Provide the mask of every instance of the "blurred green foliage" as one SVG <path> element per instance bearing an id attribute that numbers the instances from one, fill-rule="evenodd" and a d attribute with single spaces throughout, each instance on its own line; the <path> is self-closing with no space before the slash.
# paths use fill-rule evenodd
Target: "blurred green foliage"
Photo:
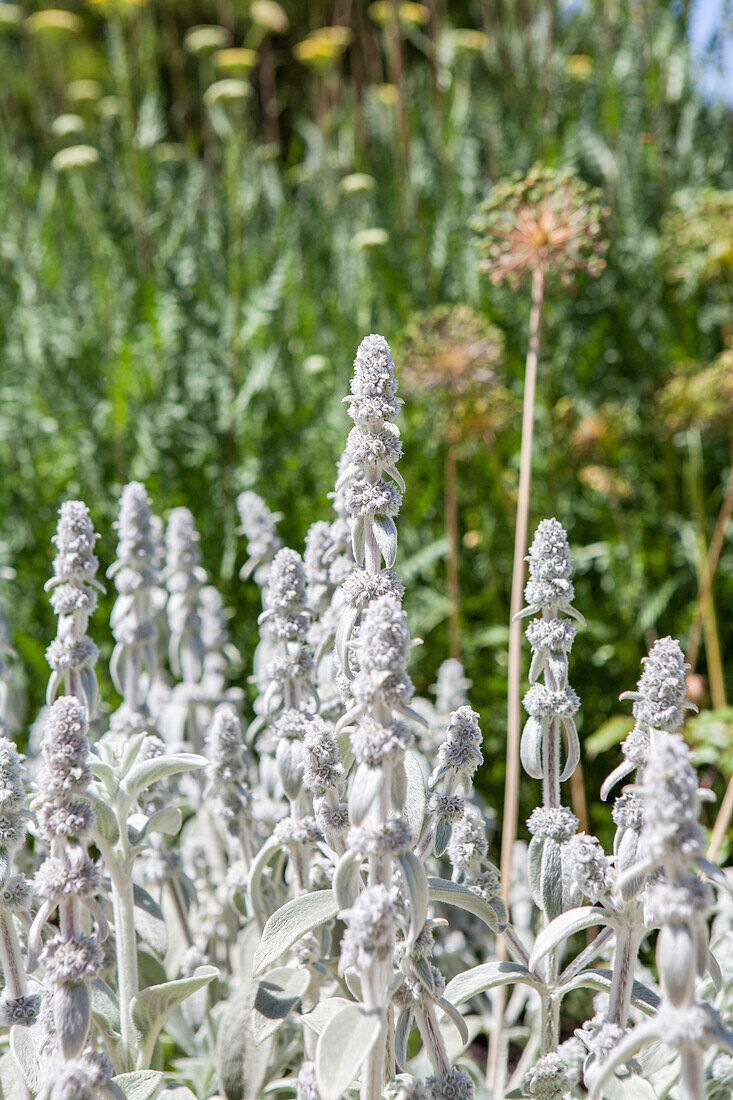
<path id="1" fill-rule="evenodd" d="M 343 406 L 354 350 L 366 331 L 385 333 L 397 359 L 415 318 L 444 303 L 464 304 L 502 330 L 504 362 L 488 384 L 520 406 L 529 291 L 494 288 L 480 273 L 469 222 L 495 180 L 538 162 L 573 168 L 607 204 L 608 264 L 601 277 L 550 291 L 543 327 L 531 521 L 554 514 L 567 526 L 578 564 L 577 603 L 589 621 L 573 652 L 572 681 L 583 701 L 582 734 L 589 735 L 626 709 L 615 700 L 638 679 L 640 658 L 656 634 L 687 636 L 695 612 L 700 549 L 711 537 L 730 466 L 730 408 L 705 413 L 677 386 L 672 419 L 661 395 L 672 377 L 720 357 L 731 334 L 733 127 L 730 109 L 699 96 L 688 51 L 685 4 L 600 0 L 572 5 L 500 1 L 365 5 L 338 0 L 250 4 L 244 0 L 91 0 L 54 16 L 36 5 L 0 3 L 0 559 L 17 570 L 4 589 L 17 647 L 28 671 L 31 715 L 41 703 L 52 620 L 44 590 L 57 507 L 68 496 L 86 499 L 103 536 L 98 550 L 105 568 L 114 557 L 113 521 L 119 489 L 130 477 L 144 480 L 159 512 L 185 502 L 198 517 L 208 570 L 236 612 L 232 632 L 245 655 L 254 648 L 257 593 L 237 581 L 236 492 L 252 487 L 283 515 L 282 536 L 299 549 L 310 521 L 329 517 L 328 493 L 348 426 Z M 459 466 L 463 651 L 486 736 L 485 793 L 499 806 L 504 763 L 506 638 L 519 440 L 519 414 L 499 417 L 490 439 L 468 433 Z M 413 391 L 403 413 L 405 495 L 399 560 L 413 632 L 424 638 L 416 684 L 426 691 L 447 647 L 443 473 L 444 433 L 434 401 Z M 713 586 L 722 654 L 733 652 L 733 547 L 726 542 Z M 690 424 L 702 437 L 695 506 L 686 479 Z M 614 760 L 610 748 L 587 765 L 589 798 Z M 100 613 L 94 636 L 107 655 L 112 641 Z M 527 780 L 522 791 L 528 808 L 536 794 Z"/>

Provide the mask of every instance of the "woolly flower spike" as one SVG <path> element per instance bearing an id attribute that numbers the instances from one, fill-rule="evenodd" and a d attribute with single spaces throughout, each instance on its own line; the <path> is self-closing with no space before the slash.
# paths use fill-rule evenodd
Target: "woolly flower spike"
<path id="1" fill-rule="evenodd" d="M 408 1081 L 402 1081 L 399 1086 L 395 1095 L 394 1100 L 431 1100 L 430 1095 L 425 1085 L 419 1079 L 413 1078 Z"/>
<path id="2" fill-rule="evenodd" d="M 481 750 L 482 736 L 478 720 L 479 716 L 470 706 L 464 705 L 450 715 L 450 721 L 445 738 L 438 751 L 437 766 L 431 778 L 431 785 L 449 771 L 453 771 L 470 779 L 478 766 L 484 761 Z"/>
<path id="3" fill-rule="evenodd" d="M 44 725 L 42 748 L 44 767 L 39 785 L 44 795 L 38 821 L 41 832 L 49 842 L 57 835 L 68 836 L 80 836 L 87 832 L 93 821 L 93 811 L 85 799 L 91 776 L 88 759 L 89 750 L 87 713 L 83 705 L 72 695 L 57 700 L 50 709 Z"/>
<path id="4" fill-rule="evenodd" d="M 686 710 L 695 710 L 696 706 L 687 700 L 686 672 L 689 668 L 678 642 L 669 636 L 655 642 L 648 656 L 642 659 L 643 671 L 635 692 L 624 693 L 620 698 L 634 700 L 632 711 L 638 727 L 644 730 L 662 730 L 669 733 L 678 732 L 684 722 Z"/>
<path id="5" fill-rule="evenodd" d="M 247 769 L 245 759 L 245 749 L 241 725 L 237 712 L 231 704 L 223 703 L 216 707 L 208 733 L 209 754 L 211 759 L 210 772 L 211 789 L 220 811 L 227 822 L 233 823 L 247 810 L 251 797 L 247 784 Z"/>
<path id="6" fill-rule="evenodd" d="M 276 532 L 276 522 L 280 517 L 269 510 L 260 496 L 253 492 L 247 491 L 240 494 L 237 499 L 237 509 L 241 523 L 240 531 L 246 538 L 248 543 L 247 547 L 248 559 L 240 572 L 241 580 L 253 575 L 256 582 L 261 588 L 266 584 L 270 563 L 282 544 Z"/>
<path id="7" fill-rule="evenodd" d="M 322 594 L 330 588 L 330 559 L 329 552 L 333 545 L 331 530 L 331 524 L 325 521 L 315 521 L 309 528 L 306 535 L 304 554 L 303 558 L 307 583 L 307 589 L 311 606 L 315 606 L 320 600 Z"/>
<path id="8" fill-rule="evenodd" d="M 700 797 L 696 773 L 692 765 L 690 749 L 678 734 L 658 733 L 650 744 L 647 762 L 641 777 L 640 790 L 643 798 L 644 820 L 642 835 L 645 855 L 656 864 L 675 867 L 681 872 L 704 856 L 706 843 L 704 830 L 698 823 Z"/>
<path id="9" fill-rule="evenodd" d="M 144 665 L 149 682 L 156 676 L 158 667 L 157 632 L 153 621 L 158 611 L 158 592 L 160 581 L 158 566 L 159 547 L 148 497 L 144 486 L 138 482 L 131 482 L 122 490 L 117 526 L 119 537 L 117 550 L 118 558 L 106 574 L 113 579 L 119 594 L 111 615 L 111 625 L 116 642 L 110 663 L 110 672 L 116 688 L 124 696 L 125 714 L 133 714 L 141 709 L 139 677 Z"/>
<path id="10" fill-rule="evenodd" d="M 366 888 L 358 897 L 351 908 L 343 911 L 340 915 L 346 924 L 346 930 L 342 939 L 340 969 L 344 970 L 352 966 L 363 972 L 369 969 L 374 962 L 393 958 L 395 940 L 394 909 L 389 892 L 383 884 Z"/>
<path id="11" fill-rule="evenodd" d="M 199 605 L 199 591 L 207 579 L 201 564 L 200 539 L 191 513 L 187 508 L 179 507 L 171 511 L 166 530 L 166 582 L 169 593 L 167 612 L 170 630 L 169 657 L 173 672 L 187 683 L 196 683 L 200 680 L 203 668 L 204 646 L 201 636 L 201 619 Z"/>
<path id="12" fill-rule="evenodd" d="M 606 856 L 600 844 L 596 838 L 581 832 L 570 838 L 564 850 L 565 864 L 570 878 L 581 894 L 595 903 L 610 892 L 614 881 L 612 861 Z"/>
<path id="13" fill-rule="evenodd" d="M 302 560 L 297 552 L 288 548 L 283 548 L 276 554 L 271 567 L 267 593 L 267 603 L 268 611 L 261 617 L 263 621 L 276 610 L 283 611 L 299 610 L 305 604 L 306 584 L 306 576 Z"/>
<path id="14" fill-rule="evenodd" d="M 298 1074 L 296 1086 L 296 1100 L 319 1100 L 319 1095 L 317 1087 L 315 1064 L 311 1061 L 307 1061 L 302 1064 Z"/>
<path id="15" fill-rule="evenodd" d="M 570 554 L 567 536 L 563 527 L 555 518 L 549 518 L 539 523 L 526 560 L 529 564 L 529 579 L 525 588 L 525 597 L 528 606 L 521 614 L 533 614 L 541 610 L 548 612 L 555 618 L 560 610 L 582 621 L 578 612 L 570 606 L 574 597 L 574 588 L 570 578 L 574 570 Z"/>
<path id="16" fill-rule="evenodd" d="M 377 827 L 364 826 L 350 829 L 348 836 L 348 846 L 362 859 L 366 859 L 370 856 L 382 856 L 387 855 L 400 856 L 410 849 L 414 842 L 411 830 L 404 818 L 396 817 Z"/>
<path id="17" fill-rule="evenodd" d="M 72 583 L 78 586 L 89 584 L 104 590 L 95 577 L 99 562 L 94 552 L 95 543 L 99 537 L 94 530 L 87 505 L 80 501 L 66 501 L 60 506 L 57 530 L 53 540 L 57 548 L 57 554 L 53 562 L 54 578 L 46 584 L 47 588 L 64 583 Z"/>
<path id="18" fill-rule="evenodd" d="M 360 669 L 364 672 L 401 671 L 406 667 L 411 646 L 410 637 L 405 614 L 398 600 L 390 596 L 386 596 L 374 601 L 369 605 L 365 614 L 359 641 L 354 644 L 359 652 Z"/>
<path id="19" fill-rule="evenodd" d="M 384 422 L 395 421 L 402 401 L 396 397 L 398 386 L 395 376 L 394 362 L 387 341 L 380 335 L 372 334 L 364 339 L 359 346 L 354 362 L 354 373 L 351 384 L 351 396 L 344 399 L 350 405 L 349 414 L 357 425 L 363 430 L 374 433 L 381 430 Z"/>
<path id="20" fill-rule="evenodd" d="M 308 722 L 303 744 L 303 786 L 315 796 L 322 796 L 331 789 L 339 788 L 344 778 L 344 769 L 339 760 L 338 751 L 331 727 L 317 716 Z"/>
<path id="21" fill-rule="evenodd" d="M 527 1074 L 524 1080 L 524 1090 L 526 1095 L 537 1100 L 560 1100 L 568 1090 L 570 1084 L 565 1066 L 558 1054 L 550 1053 L 541 1057 Z"/>
<path id="22" fill-rule="evenodd" d="M 363 340 L 356 355 L 350 396 L 344 399 L 350 404 L 349 413 L 355 423 L 345 448 L 345 462 L 336 485 L 337 492 L 343 489 L 343 500 L 346 512 L 352 517 L 352 544 L 355 561 L 372 573 L 378 573 L 383 558 L 388 569 L 396 557 L 397 532 L 394 520 L 399 511 L 405 484 L 395 466 L 403 453 L 398 430 L 394 423 L 402 400 L 396 397 L 397 387 L 389 344 L 380 336 L 372 335 Z M 385 482 L 383 474 L 392 480 Z"/>
<path id="23" fill-rule="evenodd" d="M 465 805 L 463 817 L 452 825 L 450 841 L 447 848 L 448 859 L 456 872 L 471 872 L 487 858 L 488 846 L 483 817 L 471 803 Z"/>
<path id="24" fill-rule="evenodd" d="M 357 763 L 372 768 L 379 767 L 388 761 L 396 759 L 410 747 L 413 742 L 413 735 L 405 723 L 397 720 L 384 724 L 369 715 L 364 715 L 350 736 L 351 746 Z"/>
<path id="25" fill-rule="evenodd" d="M 16 816 L 28 816 L 24 810 L 25 790 L 21 761 L 15 745 L 5 734 L 8 730 L 0 720 L 0 819 L 6 822 Z"/>
<path id="26" fill-rule="evenodd" d="M 383 596 L 391 596 L 401 603 L 404 593 L 404 586 L 395 573 L 387 568 L 374 574 L 356 566 L 342 585 L 341 594 L 345 605 L 339 619 L 335 639 L 335 648 L 337 657 L 343 671 L 348 678 L 353 676 L 349 643 L 356 624 L 361 614 L 369 604 Z"/>
<path id="27" fill-rule="evenodd" d="M 473 1100 L 475 1090 L 473 1082 L 467 1072 L 454 1066 L 446 1074 L 439 1076 L 431 1076 L 426 1081 L 426 1088 L 430 1100 Z"/>
<path id="28" fill-rule="evenodd" d="M 55 589 L 51 597 L 51 603 L 59 619 L 57 636 L 47 649 L 46 656 L 52 672 L 47 689 L 47 704 L 51 704 L 63 683 L 67 692 L 82 697 L 91 716 L 96 709 L 98 693 L 94 668 L 98 654 L 96 646 L 86 634 L 89 617 L 96 606 L 95 588 L 105 591 L 95 576 L 98 564 L 94 549 L 97 538 L 86 505 L 79 501 L 66 501 L 60 508 L 57 532 L 53 539 L 58 551 L 53 563 L 54 575 L 46 584 L 46 589 Z"/>
<path id="29" fill-rule="evenodd" d="M 643 670 L 635 691 L 622 693 L 621 698 L 633 700 L 633 713 L 636 725 L 621 745 L 625 760 L 608 776 L 601 789 L 601 797 L 605 800 L 615 784 L 635 769 L 643 767 L 647 760 L 650 742 L 650 730 L 677 733 L 683 725 L 686 711 L 698 709 L 686 697 L 686 672 L 688 668 L 678 641 L 666 636 L 654 643 L 647 657 L 642 659 Z"/>

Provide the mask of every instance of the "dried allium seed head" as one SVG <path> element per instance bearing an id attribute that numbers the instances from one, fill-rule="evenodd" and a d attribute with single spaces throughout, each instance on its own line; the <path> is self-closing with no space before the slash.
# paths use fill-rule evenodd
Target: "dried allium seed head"
<path id="1" fill-rule="evenodd" d="M 472 225 L 478 234 L 477 247 L 485 258 L 480 266 L 496 285 L 506 280 L 515 288 L 526 274 L 537 270 L 556 274 L 564 285 L 569 285 L 572 272 L 582 270 L 593 276 L 598 275 L 605 265 L 606 244 L 601 235 L 601 219 L 605 212 L 600 205 L 600 192 L 588 187 L 571 171 L 558 171 L 542 165 L 535 165 L 525 177 L 518 173 L 512 179 L 498 182 Z"/>

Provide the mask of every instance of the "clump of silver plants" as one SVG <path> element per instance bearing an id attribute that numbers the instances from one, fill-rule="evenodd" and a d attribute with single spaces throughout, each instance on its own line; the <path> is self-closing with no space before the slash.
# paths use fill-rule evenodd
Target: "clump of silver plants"
<path id="1" fill-rule="evenodd" d="M 582 617 L 576 609 L 567 534 L 555 518 L 539 523 L 530 551 L 525 610 L 531 659 L 520 759 L 529 779 L 541 781 L 541 802 L 528 819 L 529 844 L 518 843 L 513 881 L 502 884 L 488 853 L 494 817 L 472 785 L 482 759 L 482 734 L 461 664 L 447 660 L 438 673 L 434 702 L 416 698 L 409 668 L 413 648 L 395 563 L 402 482 L 397 382 L 387 341 L 373 334 L 358 348 L 347 409 L 353 421 L 332 496 L 334 519 L 313 524 L 302 556 L 280 543 L 276 517 L 253 491 L 236 501 L 249 556 L 241 575 L 262 588 L 261 639 L 251 665 L 257 697 L 247 717 L 244 692 L 228 675 L 237 662 L 221 597 L 207 581 L 193 515 L 174 508 L 164 529 L 140 483 L 126 485 L 119 506 L 117 559 L 106 573 L 116 589 L 110 676 L 121 700 L 114 710 L 100 703 L 97 687 L 97 536 L 85 504 L 68 500 L 60 509 L 49 594 L 59 627 L 48 648 L 48 701 L 25 761 L 9 736 L 10 704 L 0 739 L 0 963 L 2 967 L 0 1095 L 7 1100 L 163 1100 L 287 1100 L 498 1100 L 502 1097 L 721 1100 L 733 1089 L 733 1032 L 725 1022 L 733 1007 L 733 910 L 724 873 L 706 861 L 696 772 L 681 732 L 687 708 L 684 658 L 670 637 L 654 643 L 631 698 L 635 724 L 601 793 L 604 799 L 624 780 L 612 810 L 617 834 L 609 855 L 562 802 L 562 785 L 579 765 L 578 697 L 569 682 L 569 657 Z M 575 1031 L 562 1003 L 582 990 L 594 1014 Z M 503 1015 L 490 1005 L 500 986 L 511 989 Z"/>

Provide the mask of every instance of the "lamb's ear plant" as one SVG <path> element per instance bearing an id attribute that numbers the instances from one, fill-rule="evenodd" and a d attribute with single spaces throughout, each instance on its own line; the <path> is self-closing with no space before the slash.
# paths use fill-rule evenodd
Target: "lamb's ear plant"
<path id="1" fill-rule="evenodd" d="M 706 860 L 697 781 L 681 731 L 688 708 L 683 652 L 670 637 L 653 644 L 632 699 L 635 724 L 601 794 L 638 772 L 611 808 L 617 833 L 609 856 L 563 803 L 563 786 L 580 762 L 576 696 L 567 669 L 578 623 L 567 534 L 556 518 L 541 521 L 531 545 L 523 617 L 532 654 L 519 755 L 529 783 L 542 784 L 525 843 L 515 845 L 511 883 L 503 883 L 489 855 L 493 815 L 473 785 L 485 753 L 479 714 L 470 706 L 466 674 L 455 660 L 440 667 L 435 704 L 417 698 L 408 666 L 414 649 L 396 571 L 397 517 L 402 499 L 397 384 L 390 348 L 374 334 L 358 347 L 348 406 L 353 423 L 332 496 L 336 519 L 316 521 L 307 532 L 304 556 L 279 543 L 271 514 L 253 493 L 239 499 L 255 580 L 263 590 L 252 719 L 246 723 L 223 599 L 207 581 L 193 515 L 177 508 L 170 517 L 164 561 L 160 528 L 143 485 L 131 482 L 121 493 L 117 561 L 106 571 L 118 590 L 110 624 L 114 645 L 109 673 L 122 703 L 100 706 L 89 626 L 98 591 L 96 533 L 81 501 L 61 506 L 50 598 L 59 618 L 38 757 L 30 762 L 33 794 L 18 750 L 0 730 L 0 1037 L 11 1049 L 0 1058 L 0 1095 L 26 1100 L 235 1100 L 271 1096 L 276 1100 L 496 1100 L 521 1096 L 543 1100 L 722 1100 L 721 1087 L 732 1078 L 733 1032 L 728 1026 L 733 978 L 711 953 L 707 925 L 716 888 L 729 878 Z M 713 947 L 730 943 L 726 904 L 719 893 Z M 579 1027 L 565 1008 L 593 995 L 595 1013 Z M 487 1038 L 492 1071 L 484 1075 L 476 1055 Z M 498 998 L 489 1012 L 486 995 L 512 991 L 507 1006 Z M 656 934 L 656 964 L 643 951 Z"/>

